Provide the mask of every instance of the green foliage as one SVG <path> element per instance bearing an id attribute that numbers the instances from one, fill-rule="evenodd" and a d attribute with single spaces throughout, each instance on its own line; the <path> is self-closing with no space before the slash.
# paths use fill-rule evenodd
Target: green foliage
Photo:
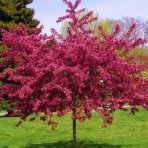
<path id="1" fill-rule="evenodd" d="M 100 20 L 96 26 L 95 30 L 97 35 L 98 34 L 99 34 L 98 30 L 98 26 L 101 26 L 105 33 L 110 34 L 111 34 L 111 22 L 108 20 Z"/>
<path id="2" fill-rule="evenodd" d="M 35 10 L 26 7 L 26 5 L 32 3 L 33 0 L 10 0 L 12 1 L 8 0 L 0 0 L 0 28 L 2 28 L 9 29 L 10 27 L 18 25 L 20 23 L 24 23 L 30 30 L 32 27 L 36 27 L 39 23 L 40 22 L 35 19 L 33 19 L 34 11 Z"/>
<path id="3" fill-rule="evenodd" d="M 133 49 L 130 53 L 130 55 L 134 56 L 136 60 L 135 62 L 139 64 L 144 64 L 148 65 L 148 48 L 144 47 L 142 48 L 137 48 Z"/>
<path id="4" fill-rule="evenodd" d="M 5 110 L 9 113 L 12 112 L 13 112 L 13 105 L 11 103 L 11 105 L 7 102 L 9 101 L 0 101 L 0 111 Z"/>
<path id="5" fill-rule="evenodd" d="M 148 78 L 148 70 L 146 70 L 143 72 L 143 76 L 146 78 Z"/>

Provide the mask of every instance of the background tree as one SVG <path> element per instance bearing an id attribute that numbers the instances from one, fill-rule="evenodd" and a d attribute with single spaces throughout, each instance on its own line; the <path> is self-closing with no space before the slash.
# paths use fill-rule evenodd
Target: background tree
<path id="1" fill-rule="evenodd" d="M 19 23 L 23 23 L 27 26 L 26 27 L 30 28 L 35 27 L 39 24 L 39 20 L 38 22 L 37 20 L 33 18 L 34 14 L 34 10 L 26 7 L 26 5 L 27 5 L 33 2 L 33 0 L 10 0 L 12 1 L 8 0 L 0 0 L 0 28 L 2 28 L 9 29 L 10 27 L 18 25 Z"/>
<path id="2" fill-rule="evenodd" d="M 135 24 L 135 28 L 133 30 L 131 37 L 134 38 L 140 37 L 146 39 L 144 40 L 148 40 L 148 20 L 144 21 L 140 17 L 136 18 L 130 17 L 124 17 L 124 18 L 118 21 L 118 22 L 122 28 L 122 30 L 121 34 L 125 33 L 125 31 L 129 28 L 131 24 Z M 147 46 L 148 44 L 145 44 L 145 46 L 140 46 L 136 48 L 135 48 L 128 54 L 135 56 L 135 62 L 139 63 L 140 64 L 148 64 L 148 46 Z"/>
<path id="3" fill-rule="evenodd" d="M 99 29 L 99 38 L 96 34 L 95 30 L 88 29 L 86 25 L 90 24 L 98 18 L 90 17 L 94 12 L 87 12 L 81 19 L 76 15 L 82 12 L 85 12 L 85 9 L 77 10 L 76 9 L 81 1 L 77 0 L 74 4 L 67 0 L 63 0 L 68 6 L 67 15 L 59 18 L 57 22 L 61 22 L 68 18 L 67 38 L 63 38 L 61 34 L 57 33 L 56 30 L 52 29 L 52 35 L 50 36 L 34 34 L 29 34 L 23 25 L 11 32 L 3 31 L 3 44 L 7 44 L 11 49 L 2 53 L 3 62 L 0 67 L 12 62 L 16 64 L 16 69 L 9 68 L 2 72 L 0 76 L 0 80 L 6 78 L 8 82 L 14 82 L 5 84 L 0 87 L 0 101 L 8 97 L 11 103 L 16 102 L 15 107 L 23 113 L 23 115 L 18 125 L 31 114 L 34 113 L 34 117 L 30 117 L 30 121 L 35 120 L 36 116 L 40 115 L 40 119 L 47 122 L 53 129 L 58 125 L 52 119 L 53 114 L 60 117 L 72 111 L 73 127 L 73 146 L 76 148 L 76 120 L 82 122 L 92 117 L 92 111 L 96 111 L 103 120 L 103 128 L 107 124 L 111 124 L 113 119 L 112 112 L 119 110 L 128 111 L 123 105 L 128 104 L 133 114 L 138 111 L 138 107 L 142 107 L 148 110 L 148 104 L 147 81 L 141 73 L 146 67 L 143 65 L 133 64 L 132 59 L 119 57 L 116 51 L 122 49 L 122 56 L 126 55 L 129 51 L 137 46 L 145 44 L 145 40 L 138 38 L 130 40 L 130 35 L 133 29 L 133 25 L 122 37 L 116 37 L 120 30 L 118 25 L 111 34 L 106 34 L 100 26 Z"/>
<path id="4" fill-rule="evenodd" d="M 146 21 L 142 20 L 142 18 L 138 17 L 139 18 L 128 17 L 124 17 L 124 18 L 119 20 L 118 23 L 121 25 L 122 29 L 122 33 L 124 33 L 127 29 L 128 28 L 132 25 L 130 24 L 135 24 L 136 27 L 133 29 L 132 36 L 130 36 L 134 38 L 141 37 L 145 39 L 148 39 L 148 23 L 147 19 Z"/>

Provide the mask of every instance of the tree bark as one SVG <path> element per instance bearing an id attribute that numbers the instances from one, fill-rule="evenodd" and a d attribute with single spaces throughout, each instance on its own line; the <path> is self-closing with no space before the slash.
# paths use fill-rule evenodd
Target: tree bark
<path id="1" fill-rule="evenodd" d="M 77 148 L 76 135 L 76 119 L 74 117 L 73 120 L 73 148 Z M 77 109 L 73 109 L 73 117 L 75 116 L 76 110 Z"/>

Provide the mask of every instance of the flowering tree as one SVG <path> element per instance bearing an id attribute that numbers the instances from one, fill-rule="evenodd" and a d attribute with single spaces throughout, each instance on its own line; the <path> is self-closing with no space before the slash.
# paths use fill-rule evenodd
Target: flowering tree
<path id="1" fill-rule="evenodd" d="M 96 111 L 101 116 L 104 121 L 103 127 L 112 123 L 113 118 L 110 113 L 117 110 L 127 110 L 124 106 L 125 104 L 129 104 L 133 113 L 137 111 L 139 106 L 148 109 L 147 80 L 143 78 L 141 73 L 146 67 L 143 65 L 132 64 L 132 58 L 126 58 L 126 54 L 133 48 L 137 46 L 145 43 L 145 40 L 139 38 L 134 40 L 130 38 L 130 35 L 134 26 L 121 37 L 116 37 L 120 30 L 118 24 L 111 35 L 107 35 L 99 26 L 99 35 L 95 35 L 94 30 L 88 30 L 86 25 L 96 20 L 98 18 L 90 18 L 93 12 L 89 12 L 81 18 L 77 17 L 79 13 L 84 11 L 86 9 L 76 10 L 81 0 L 77 0 L 74 4 L 67 0 L 63 1 L 70 7 L 66 10 L 67 15 L 58 19 L 58 23 L 68 18 L 67 38 L 63 38 L 61 34 L 57 33 L 53 28 L 51 36 L 43 35 L 38 35 L 35 30 L 33 34 L 29 35 L 23 24 L 18 28 L 13 29 L 12 32 L 2 31 L 3 37 L 3 43 L 10 47 L 10 50 L 0 53 L 3 61 L 0 65 L 2 67 L 11 63 L 15 64 L 15 68 L 6 68 L 0 75 L 0 80 L 7 79 L 7 84 L 0 86 L 0 97 L 1 99 L 9 98 L 10 103 L 16 102 L 15 108 L 23 113 L 20 121 L 17 126 L 31 114 L 34 113 L 37 115 L 29 120 L 32 121 L 41 113 L 46 114 L 39 118 L 44 121 L 48 119 L 48 123 L 53 129 L 57 126 L 52 119 L 53 113 L 60 117 L 72 111 L 73 127 L 73 135 L 74 147 L 76 147 L 76 120 L 83 121 L 92 117 L 92 111 Z M 122 58 L 118 55 L 122 53 Z"/>

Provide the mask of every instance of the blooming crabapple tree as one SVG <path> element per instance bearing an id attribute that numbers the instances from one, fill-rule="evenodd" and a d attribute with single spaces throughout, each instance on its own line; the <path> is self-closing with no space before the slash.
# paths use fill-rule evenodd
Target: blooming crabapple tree
<path id="1" fill-rule="evenodd" d="M 126 58 L 126 56 L 131 49 L 144 44 L 146 41 L 140 38 L 135 39 L 131 39 L 130 35 L 134 27 L 134 25 L 122 36 L 119 37 L 120 27 L 116 26 L 113 33 L 109 35 L 105 33 L 101 27 L 98 27 L 99 32 L 96 36 L 94 30 L 87 29 L 87 25 L 97 20 L 97 18 L 90 18 L 93 12 L 91 11 L 86 14 L 81 18 L 77 15 L 85 11 L 86 9 L 76 10 L 81 0 L 77 0 L 74 4 L 67 0 L 63 0 L 68 6 L 67 15 L 59 18 L 57 22 L 68 20 L 67 37 L 63 38 L 61 34 L 57 33 L 56 30 L 52 29 L 52 36 L 40 35 L 34 31 L 34 33 L 30 35 L 22 24 L 18 28 L 14 28 L 11 32 L 2 31 L 3 36 L 3 40 L 2 44 L 6 44 L 10 49 L 0 54 L 4 61 L 0 65 L 2 67 L 11 63 L 15 63 L 15 68 L 6 68 L 0 75 L 1 80 L 6 79 L 8 83 L 0 86 L 0 94 L 1 100 L 8 96 L 10 103 L 16 102 L 15 108 L 21 111 L 23 115 L 18 125 L 31 114 L 34 113 L 38 116 L 41 112 L 45 114 L 39 118 L 44 121 L 47 120 L 49 125 L 55 128 L 57 124 L 51 119 L 55 112 L 60 117 L 72 111 L 72 118 L 75 120 L 84 121 L 92 117 L 92 111 L 96 111 L 104 121 L 104 127 L 107 124 L 111 124 L 113 119 L 111 113 L 117 110 L 128 110 L 123 106 L 126 104 L 130 105 L 133 113 L 137 111 L 139 106 L 148 109 L 147 80 L 143 78 L 141 73 L 147 66 L 134 64 L 133 65 L 132 58 Z M 30 119 L 31 121 L 35 119 L 36 116 Z"/>

